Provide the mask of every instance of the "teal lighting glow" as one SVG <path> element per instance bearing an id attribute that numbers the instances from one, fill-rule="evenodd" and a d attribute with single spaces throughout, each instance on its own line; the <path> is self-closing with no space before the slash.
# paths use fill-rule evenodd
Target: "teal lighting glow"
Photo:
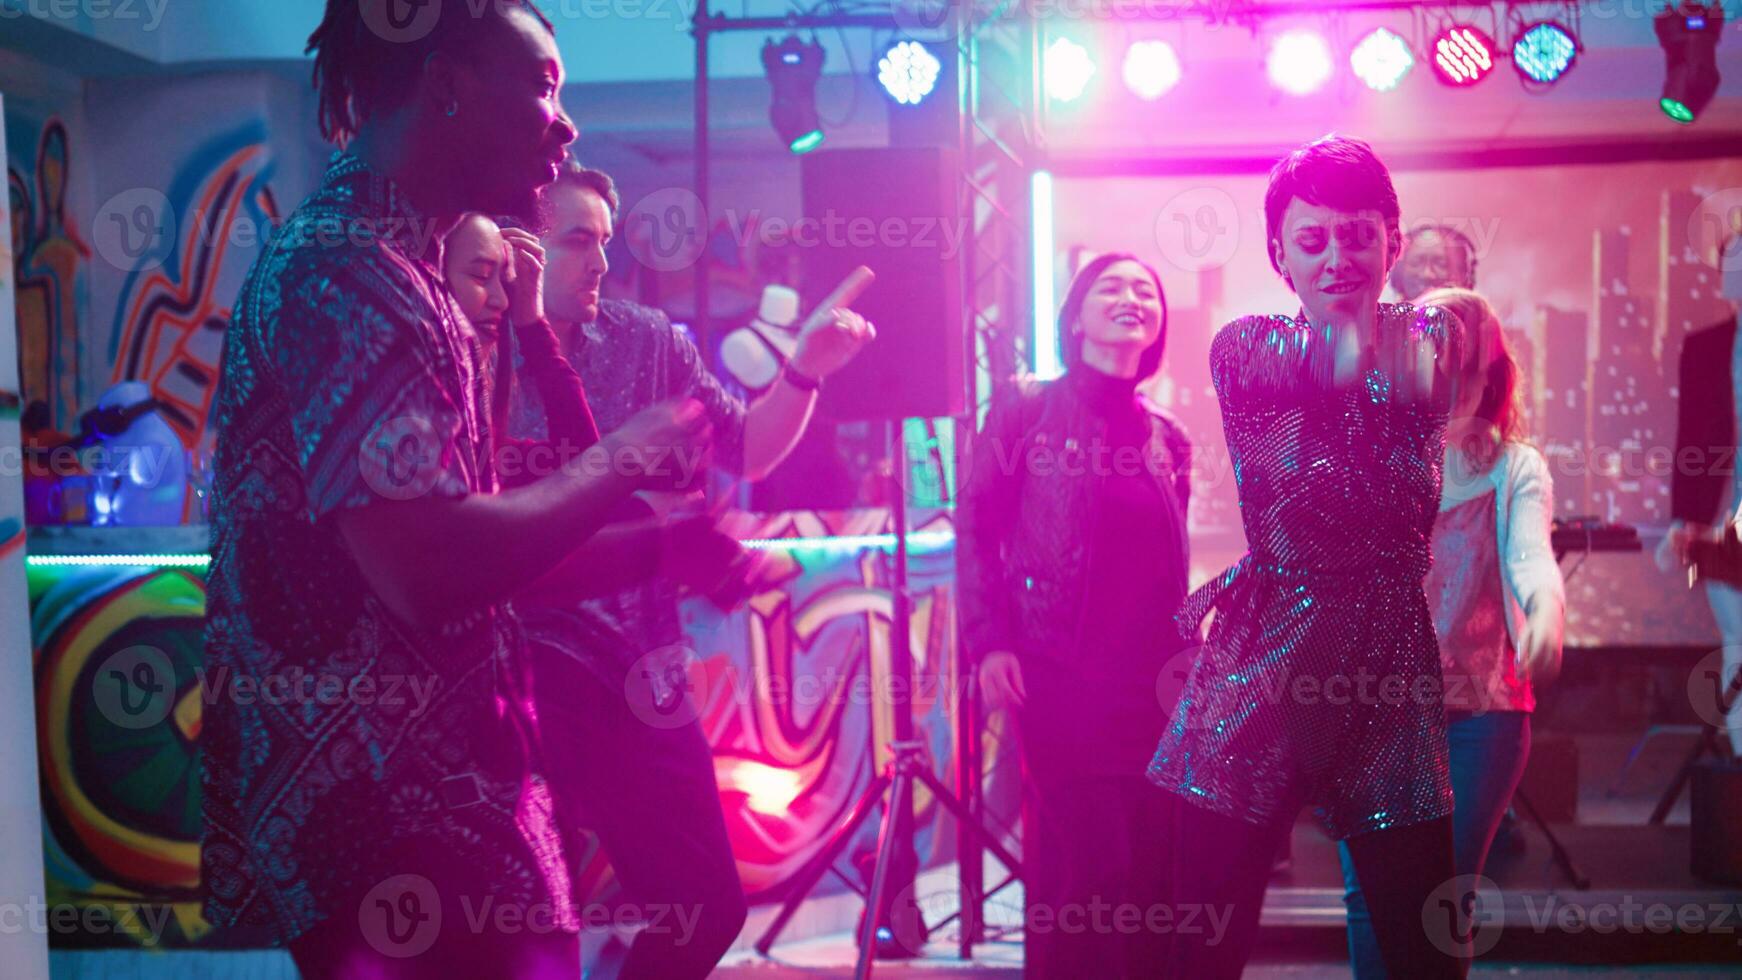
<path id="1" fill-rule="evenodd" d="M 895 546 L 895 536 L 891 534 L 844 536 L 818 538 L 786 538 L 745 540 L 740 543 L 746 548 L 760 550 L 782 550 L 790 552 L 807 552 L 853 550 L 877 548 L 889 549 Z M 907 534 L 908 545 L 911 550 L 931 550 L 950 546 L 955 539 L 953 531 L 917 531 Z"/>
<path id="2" fill-rule="evenodd" d="M 1053 178 L 1049 171 L 1034 171 L 1031 180 L 1031 221 L 1033 304 L 1033 328 L 1030 348 L 1032 369 L 1037 378 L 1048 381 L 1063 374 L 1059 348 L 1056 319 L 1054 315 L 1054 209 Z"/>

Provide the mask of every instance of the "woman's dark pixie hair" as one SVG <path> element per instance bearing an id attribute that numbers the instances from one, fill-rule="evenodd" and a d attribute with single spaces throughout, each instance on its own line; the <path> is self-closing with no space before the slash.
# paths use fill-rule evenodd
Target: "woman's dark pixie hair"
<path id="1" fill-rule="evenodd" d="M 1295 149 L 1273 166 L 1265 199 L 1267 246 L 1281 240 L 1283 215 L 1292 199 L 1347 212 L 1375 210 L 1385 218 L 1393 259 L 1401 248 L 1400 203 L 1388 170 L 1367 142 L 1332 134 Z M 1267 247 L 1273 269 L 1281 273 L 1274 247 Z"/>

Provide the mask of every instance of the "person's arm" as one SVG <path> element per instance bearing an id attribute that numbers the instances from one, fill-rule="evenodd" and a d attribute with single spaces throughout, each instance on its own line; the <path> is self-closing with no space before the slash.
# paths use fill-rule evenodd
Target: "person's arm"
<path id="1" fill-rule="evenodd" d="M 1014 650 L 1017 630 L 1016 589 L 1004 556 L 1004 540 L 1014 527 L 1024 465 L 1020 405 L 1023 395 L 1013 389 L 995 396 L 982 431 L 974 440 L 969 470 L 962 484 L 956 512 L 958 590 L 964 642 L 977 657 Z"/>
<path id="2" fill-rule="evenodd" d="M 744 424 L 743 475 L 753 482 L 765 478 L 791 453 L 807 427 L 818 394 L 815 386 L 845 366 L 876 336 L 874 327 L 850 310 L 835 310 L 831 320 L 801 337 L 793 358 L 782 370 L 774 385 L 748 409 Z"/>
<path id="3" fill-rule="evenodd" d="M 384 499 L 338 510 L 334 517 L 364 577 L 392 612 L 411 623 L 440 623 L 515 597 L 556 569 L 579 546 L 603 526 L 621 502 L 641 485 L 641 474 L 615 466 L 616 450 L 624 447 L 670 445 L 704 437 L 705 418 L 700 405 L 693 401 L 657 406 L 580 455 L 568 469 L 519 488 L 496 494 L 472 493 L 456 497 L 426 496 L 414 499 Z"/>
<path id="4" fill-rule="evenodd" d="M 1526 623 L 1517 645 L 1521 671 L 1536 682 L 1550 680 L 1559 672 L 1564 636 L 1565 586 L 1552 546 L 1553 496 L 1552 478 L 1542 457 L 1534 450 L 1522 446 L 1514 451 L 1517 461 L 1505 458 L 1499 464 L 1513 467 L 1507 478 L 1509 501 L 1508 553 L 1502 556 L 1503 566 L 1525 611 Z"/>

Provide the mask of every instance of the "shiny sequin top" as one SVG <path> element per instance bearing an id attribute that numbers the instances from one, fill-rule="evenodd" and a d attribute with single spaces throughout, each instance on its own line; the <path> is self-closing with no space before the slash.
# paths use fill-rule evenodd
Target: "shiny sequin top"
<path id="1" fill-rule="evenodd" d="M 1439 309 L 1382 304 L 1376 343 L 1355 360 L 1351 349 L 1340 382 L 1332 336 L 1303 319 L 1249 316 L 1224 326 L 1212 344 L 1210 361 L 1239 495 L 1249 554 L 1190 598 L 1179 616 L 1182 629 L 1194 628 L 1212 607 L 1218 614 L 1148 771 L 1152 781 L 1211 811 L 1257 824 L 1289 819 L 1307 803 L 1333 838 L 1432 820 L 1452 812 L 1436 638 L 1423 588 L 1437 510 L 1448 401 L 1440 365 L 1457 363 L 1457 321 Z"/>

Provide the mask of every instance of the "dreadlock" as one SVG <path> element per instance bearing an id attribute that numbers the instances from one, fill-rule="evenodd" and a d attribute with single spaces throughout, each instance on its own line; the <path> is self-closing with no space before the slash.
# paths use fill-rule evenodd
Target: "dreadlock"
<path id="1" fill-rule="evenodd" d="M 555 33 L 551 22 L 528 0 L 410 0 L 411 19 L 407 24 L 396 23 L 392 15 L 403 0 L 327 0 L 325 15 L 308 40 L 305 53 L 315 53 L 313 84 L 318 92 L 320 129 L 326 139 L 342 145 L 355 135 L 362 124 L 378 112 L 397 108 L 408 99 L 425 60 L 436 51 L 460 51 L 475 45 L 484 35 L 479 20 L 499 25 L 515 8 L 531 13 L 546 30 Z"/>

